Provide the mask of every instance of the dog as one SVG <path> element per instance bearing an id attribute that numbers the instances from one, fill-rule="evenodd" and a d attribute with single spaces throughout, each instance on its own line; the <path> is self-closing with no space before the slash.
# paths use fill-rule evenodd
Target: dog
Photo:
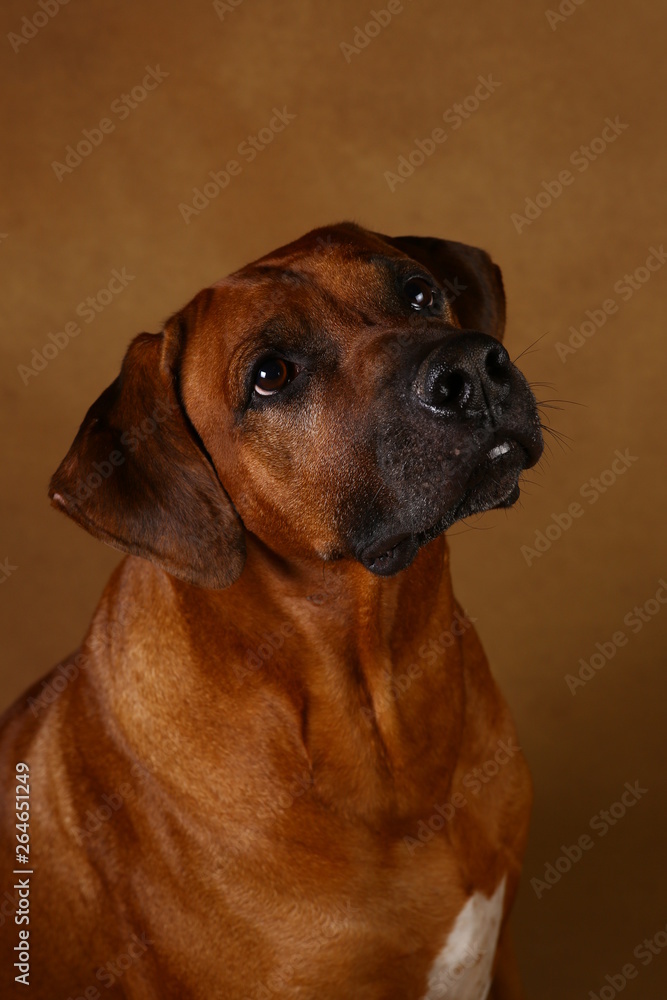
<path id="1" fill-rule="evenodd" d="M 313 231 L 202 291 L 157 334 L 140 334 L 131 342 L 118 377 L 92 405 L 50 486 L 51 503 L 95 536 L 127 553 L 104 591 L 82 646 L 3 715 L 0 741 L 4 812 L 1 993 L 47 998 L 224 998 L 228 1000 L 514 1000 L 521 995 L 507 918 L 517 889 L 530 812 L 531 782 L 510 715 L 494 682 L 471 621 L 453 598 L 445 533 L 457 520 L 517 501 L 521 473 L 539 460 L 543 445 L 535 397 L 502 345 L 506 305 L 500 271 L 484 251 L 440 238 L 388 237 L 347 222 Z"/>

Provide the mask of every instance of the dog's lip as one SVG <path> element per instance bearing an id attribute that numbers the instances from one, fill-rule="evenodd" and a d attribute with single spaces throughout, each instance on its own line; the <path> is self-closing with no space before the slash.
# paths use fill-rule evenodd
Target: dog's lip
<path id="1" fill-rule="evenodd" d="M 498 437 L 492 447 L 486 449 L 471 469 L 466 483 L 461 502 L 465 502 L 470 492 L 475 490 L 490 476 L 496 480 L 500 475 L 501 479 L 506 475 L 517 475 L 534 463 L 532 457 L 524 443 L 518 440 L 513 436 L 506 435 Z"/>
<path id="2" fill-rule="evenodd" d="M 512 506 L 519 497 L 518 479 L 520 472 L 535 465 L 542 453 L 543 446 L 540 434 L 523 433 L 512 430 L 498 431 L 484 451 L 480 451 L 479 458 L 470 472 L 468 481 L 463 488 L 459 500 L 428 528 L 413 532 L 396 533 L 377 540 L 357 552 L 357 559 L 368 569 L 378 575 L 392 575 L 410 564 L 421 547 L 446 530 L 455 522 L 468 515 L 465 510 L 471 497 L 489 475 L 508 477 L 507 486 L 493 506 L 502 507 Z"/>
<path id="3" fill-rule="evenodd" d="M 524 469 L 533 467 L 539 460 L 543 451 L 543 440 L 538 427 L 520 428 L 504 428 L 500 427 L 485 441 L 476 442 L 471 439 L 469 458 L 474 458 L 472 466 L 473 472 L 480 467 L 495 462 L 511 452 L 517 458 L 521 458 Z M 460 448 L 452 454 L 455 459 L 466 452 L 467 448 Z"/>
<path id="4" fill-rule="evenodd" d="M 419 546 L 417 541 L 411 533 L 399 533 L 382 539 L 369 545 L 360 552 L 359 559 L 365 567 L 380 575 L 391 575 L 410 562 L 416 553 Z"/>
<path id="5" fill-rule="evenodd" d="M 538 462 L 542 455 L 544 445 L 539 426 L 534 426 L 527 430 L 514 428 L 510 431 L 500 431 L 494 441 L 493 445 L 485 455 L 485 459 L 493 461 L 518 446 L 524 454 L 525 460 L 524 468 L 531 468 Z"/>

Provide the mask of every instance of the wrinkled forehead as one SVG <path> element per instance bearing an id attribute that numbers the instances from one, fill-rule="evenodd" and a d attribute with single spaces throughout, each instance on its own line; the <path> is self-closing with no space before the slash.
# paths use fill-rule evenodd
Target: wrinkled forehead
<path id="1" fill-rule="evenodd" d="M 336 331 L 353 326 L 370 326 L 396 315 L 401 286 L 407 278 L 417 274 L 428 274 L 424 267 L 377 235 L 348 224 L 341 226 L 322 228 L 268 254 L 218 282 L 214 287 L 219 304 L 224 300 L 230 342 L 239 339 L 255 339 L 272 326 L 275 334 L 284 325 L 297 336 L 299 330 L 327 330 L 335 337 Z"/>
<path id="2" fill-rule="evenodd" d="M 365 264 L 381 263 L 388 258 L 401 258 L 405 256 L 381 236 L 363 229 L 351 223 L 314 229 L 300 238 L 269 253 L 243 268 L 237 273 L 248 273 L 266 266 L 285 267 L 291 266 L 314 276 L 331 274 L 332 267 L 340 266 L 350 270 Z"/>
<path id="3" fill-rule="evenodd" d="M 379 237 L 345 226 L 317 230 L 260 258 L 219 282 L 219 286 L 231 289 L 240 296 L 251 294 L 258 306 L 294 305 L 309 300 L 311 305 L 318 299 L 335 303 L 339 308 L 346 305 L 357 308 L 362 302 L 381 304 L 383 294 L 395 278 L 396 272 L 410 263 L 409 259 Z"/>

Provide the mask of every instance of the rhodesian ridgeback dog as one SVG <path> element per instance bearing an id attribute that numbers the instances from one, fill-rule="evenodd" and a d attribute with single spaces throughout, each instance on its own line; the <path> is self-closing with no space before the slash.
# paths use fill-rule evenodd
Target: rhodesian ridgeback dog
<path id="1" fill-rule="evenodd" d="M 459 243 L 420 237 L 389 238 L 347 223 L 311 232 L 201 292 L 156 334 L 141 334 L 130 344 L 119 376 L 90 408 L 49 489 L 53 504 L 97 537 L 129 554 L 110 578 L 82 646 L 9 709 L 2 722 L 2 992 L 41 998 L 223 998 L 227 1000 L 477 1000 L 520 997 L 506 920 L 517 888 L 530 811 L 531 781 L 510 719 L 471 623 L 452 597 L 445 531 L 461 518 L 517 501 L 521 472 L 538 461 L 543 445 L 535 399 L 501 343 L 505 312 L 501 274 L 485 252 Z"/>

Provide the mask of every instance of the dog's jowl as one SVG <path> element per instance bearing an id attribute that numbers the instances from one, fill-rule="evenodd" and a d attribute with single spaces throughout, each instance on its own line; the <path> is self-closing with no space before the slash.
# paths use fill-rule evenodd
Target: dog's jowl
<path id="1" fill-rule="evenodd" d="M 0 993 L 37 997 L 224 998 L 228 1000 L 393 1000 L 515 998 L 521 996 L 506 926 L 517 887 L 530 809 L 530 779 L 508 711 L 490 673 L 473 626 L 452 596 L 445 531 L 464 517 L 517 501 L 521 473 L 539 460 L 543 443 L 531 390 L 502 345 L 505 313 L 501 272 L 481 249 L 433 238 L 382 236 L 348 223 L 309 233 L 200 292 L 156 334 L 139 334 L 128 347 L 119 376 L 92 405 L 50 485 L 51 503 L 95 536 L 128 553 L 111 577 L 81 647 L 4 714 L 0 739 L 3 786 Z"/>

